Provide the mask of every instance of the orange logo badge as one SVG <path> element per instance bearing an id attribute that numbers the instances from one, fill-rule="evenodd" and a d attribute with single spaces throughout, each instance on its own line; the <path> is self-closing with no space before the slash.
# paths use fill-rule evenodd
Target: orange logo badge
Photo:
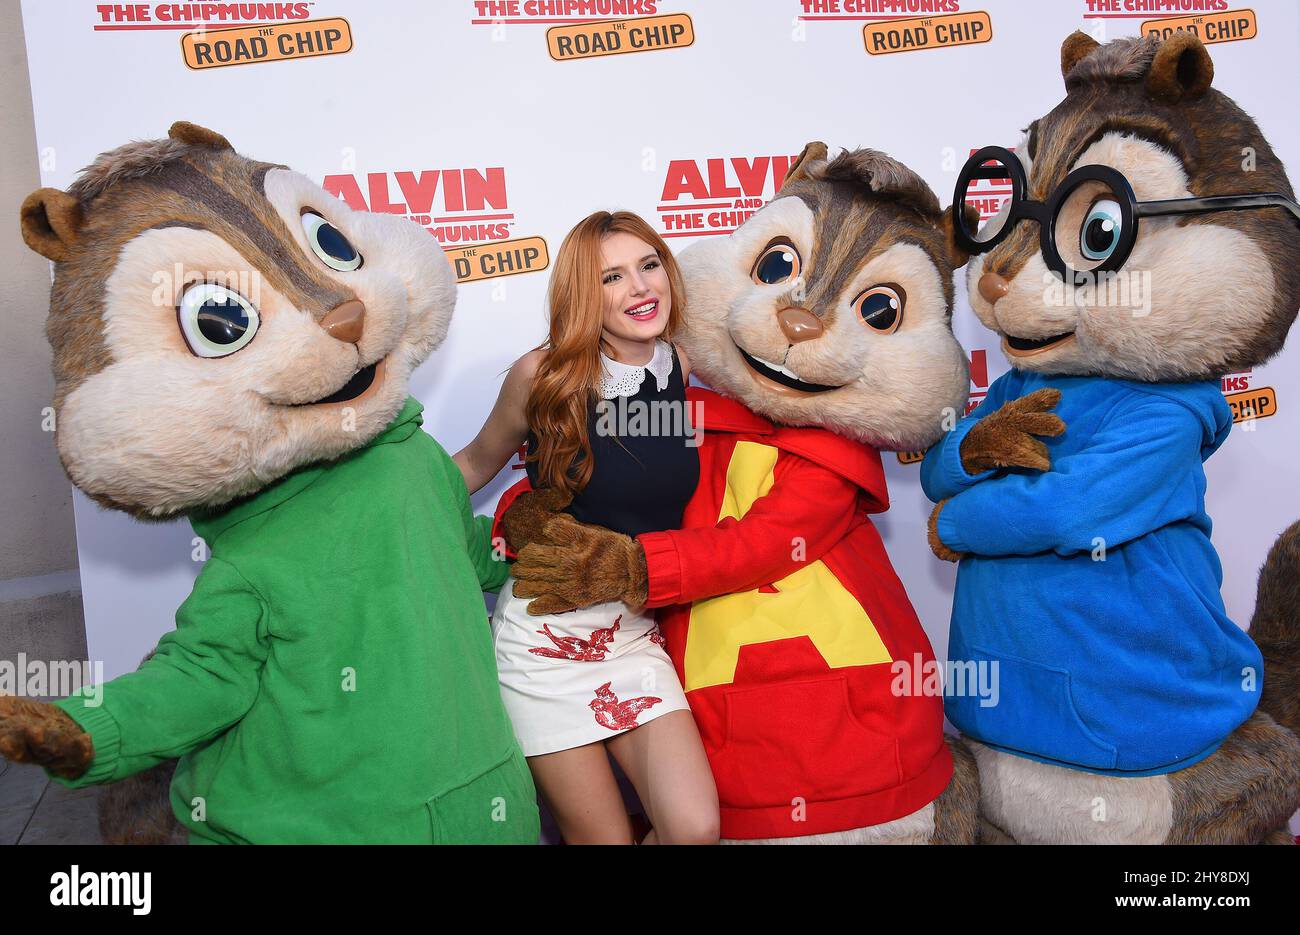
<path id="1" fill-rule="evenodd" d="M 694 40 L 693 25 L 688 14 L 665 14 L 631 19 L 557 26 L 547 29 L 547 41 L 549 54 L 556 62 L 691 46 Z"/>
<path id="2" fill-rule="evenodd" d="M 864 39 L 867 52 L 872 55 L 879 55 L 910 51 L 985 43 L 993 39 L 990 15 L 982 10 L 965 13 L 897 20 L 868 22 L 864 27 Z"/>
<path id="3" fill-rule="evenodd" d="M 187 32 L 181 38 L 182 53 L 187 66 L 196 70 L 262 62 L 305 58 L 344 53 L 353 49 L 349 22 L 341 17 L 265 25 Z"/>
<path id="4" fill-rule="evenodd" d="M 1143 35 L 1164 38 L 1177 31 L 1188 31 L 1200 38 L 1203 43 L 1208 44 L 1251 39 L 1257 35 L 1257 23 L 1254 11 L 1249 8 L 1175 18 L 1165 18 L 1143 21 L 1140 30 Z"/>

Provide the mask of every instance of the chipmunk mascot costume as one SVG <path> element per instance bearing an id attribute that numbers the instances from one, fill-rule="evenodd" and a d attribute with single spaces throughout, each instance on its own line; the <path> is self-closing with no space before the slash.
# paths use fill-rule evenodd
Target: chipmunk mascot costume
<path id="1" fill-rule="evenodd" d="M 986 837 L 1023 842 L 1242 843 L 1291 840 L 1285 823 L 1300 804 L 1299 632 L 1300 527 L 1286 531 L 1266 562 L 1250 636 L 1228 618 L 1220 593 L 1221 565 L 1211 541 L 1203 463 L 1226 439 L 1233 421 L 1219 377 L 1261 365 L 1279 351 L 1300 306 L 1300 213 L 1282 165 L 1253 120 L 1212 85 L 1213 65 L 1199 38 L 1180 31 L 1165 39 L 1125 38 L 1102 45 L 1077 32 L 1061 48 L 1066 98 L 1028 128 L 1028 138 L 1015 154 L 992 146 L 975 153 L 959 177 L 955 205 L 972 179 L 1010 179 L 1012 195 L 999 214 L 978 230 L 952 215 L 958 242 L 973 254 L 968 273 L 972 309 L 1000 338 L 1013 369 L 993 383 L 983 403 L 926 455 L 922 484 L 935 502 L 929 538 L 937 556 L 959 561 L 948 656 L 998 668 L 1000 704 L 986 707 L 971 697 L 949 697 L 947 715 L 969 740 L 979 764 Z"/>
<path id="2" fill-rule="evenodd" d="M 170 801 L 191 842 L 536 842 L 539 828 L 533 784 L 500 700 L 481 590 L 501 586 L 507 565 L 492 558 L 487 520 L 473 517 L 460 471 L 421 426 L 421 406 L 407 394 L 409 374 L 444 339 L 454 305 L 455 281 L 437 241 L 406 219 L 352 211 L 301 174 L 238 155 L 221 135 L 182 121 L 164 139 L 132 143 L 102 155 L 65 191 L 42 189 L 27 197 L 20 212 L 25 241 L 56 264 L 47 332 L 54 351 L 58 451 L 73 484 L 104 506 L 151 520 L 186 515 L 212 551 L 170 632 L 138 670 L 54 705 L 0 697 L 0 754 L 40 764 L 67 785 L 107 784 L 177 757 Z"/>
<path id="3" fill-rule="evenodd" d="M 723 838 L 735 841 L 970 842 L 975 834 L 976 775 L 969 753 L 944 741 L 940 692 L 910 692 L 913 671 L 933 662 L 932 649 L 869 516 L 889 508 L 880 449 L 920 449 L 938 438 L 944 412 L 961 413 L 969 386 L 965 356 L 950 331 L 954 268 L 965 261 L 950 248 L 949 231 L 935 196 L 917 174 L 881 153 L 858 149 L 827 160 L 826 146 L 814 142 L 790 170 L 777 197 L 730 235 L 691 246 L 680 258 L 688 298 L 684 334 L 674 335 L 711 391 L 691 386 L 692 415 L 701 415 L 700 482 L 679 529 L 631 538 L 557 514 L 547 517 L 546 490 L 526 494 L 505 512 L 506 534 L 520 551 L 515 594 L 535 597 L 530 612 L 558 612 L 611 599 L 660 608 L 660 625 L 704 741 L 719 792 Z"/>

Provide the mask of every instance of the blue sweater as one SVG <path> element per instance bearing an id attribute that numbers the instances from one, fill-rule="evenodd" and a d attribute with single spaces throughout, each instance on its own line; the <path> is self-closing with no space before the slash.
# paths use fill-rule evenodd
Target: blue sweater
<path id="1" fill-rule="evenodd" d="M 946 714 L 964 734 L 1007 752 L 1095 772 L 1137 776 L 1179 770 L 1210 754 L 1256 708 L 1262 683 L 1262 656 L 1252 640 L 1228 618 L 1220 594 L 1221 566 L 1210 540 L 1211 522 L 1204 509 L 1204 460 L 1222 444 L 1231 427 L 1231 413 L 1216 383 L 1150 384 L 1092 377 L 1047 376 L 1013 370 L 992 383 L 985 401 L 927 453 L 920 472 L 925 493 L 934 501 L 947 499 L 936 528 L 945 546 L 968 555 L 958 565 L 948 658 L 988 677 L 997 666 L 997 692 L 980 694 L 949 679 Z M 1011 400 L 1047 386 L 1063 394 L 1055 411 L 1067 424 L 1063 436 L 1044 439 L 1052 460 L 1051 471 L 999 470 L 969 475 L 960 463 L 960 442 L 979 419 Z"/>

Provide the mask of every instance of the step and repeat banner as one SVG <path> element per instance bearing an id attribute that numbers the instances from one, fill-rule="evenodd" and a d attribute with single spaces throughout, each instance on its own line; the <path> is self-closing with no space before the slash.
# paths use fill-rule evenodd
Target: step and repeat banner
<path id="1" fill-rule="evenodd" d="M 131 139 L 162 137 L 173 120 L 188 119 L 221 132 L 244 154 L 294 166 L 354 207 L 410 217 L 442 243 L 461 281 L 457 310 L 447 342 L 415 375 L 412 391 L 426 405 L 426 428 L 453 452 L 480 429 L 511 361 L 545 337 L 544 298 L 551 260 L 568 228 L 594 209 L 630 209 L 651 221 L 675 250 L 728 233 L 771 198 L 792 159 L 809 140 L 882 149 L 920 172 L 947 205 L 963 160 L 984 144 L 1016 145 L 1026 124 L 1064 96 L 1058 53 L 1063 37 L 1079 27 L 1101 40 L 1153 30 L 1192 29 L 1211 45 L 1216 85 L 1254 115 L 1295 178 L 1300 177 L 1300 128 L 1295 119 L 1300 73 L 1300 7 L 1292 0 L 1255 0 L 1248 9 L 1226 0 L 601 0 L 326 0 L 278 3 L 99 3 L 82 0 L 27 0 L 23 8 L 43 184 L 64 188 L 96 154 Z M 1251 431 L 1236 431 L 1208 464 L 1209 500 L 1229 611 L 1244 626 L 1252 612 L 1257 569 L 1274 537 L 1300 514 L 1296 464 L 1300 444 L 1300 335 L 1267 367 L 1225 377 L 1222 389 L 1239 412 L 1254 411 Z M 203 559 L 187 523 L 143 524 L 99 508 L 78 494 L 75 508 L 90 658 L 102 660 L 108 678 L 134 667 L 171 623 Z M 893 507 L 878 520 L 890 554 L 940 655 L 945 652 L 954 568 L 931 557 L 924 532 L 931 506 L 919 489 L 917 463 L 886 455 Z M 970 355 L 973 402 L 1007 366 L 996 339 L 969 312 L 960 271 L 955 331 Z M 517 460 L 474 499 L 482 513 L 520 473 Z"/>

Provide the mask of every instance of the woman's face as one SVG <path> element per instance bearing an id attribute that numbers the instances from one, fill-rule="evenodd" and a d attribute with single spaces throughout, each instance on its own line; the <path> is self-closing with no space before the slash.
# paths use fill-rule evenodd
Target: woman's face
<path id="1" fill-rule="evenodd" d="M 669 279 L 655 248 L 630 233 L 616 232 L 603 237 L 601 245 L 604 306 L 603 323 L 607 338 L 642 342 L 652 340 L 663 333 L 668 323 L 671 304 Z"/>

